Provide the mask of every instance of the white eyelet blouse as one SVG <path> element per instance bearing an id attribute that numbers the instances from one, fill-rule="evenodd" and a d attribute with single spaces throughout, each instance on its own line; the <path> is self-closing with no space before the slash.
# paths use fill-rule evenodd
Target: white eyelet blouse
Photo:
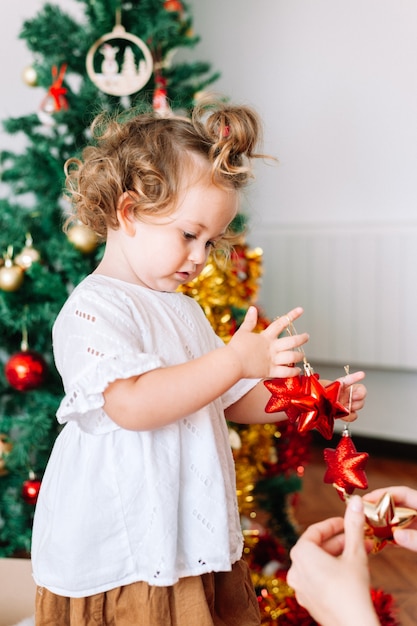
<path id="1" fill-rule="evenodd" d="M 138 375 L 153 369 L 186 362 L 223 345 L 212 329 L 200 307 L 192 298 L 179 293 L 159 292 L 100 275 L 90 275 L 74 290 L 58 316 L 53 329 L 54 356 L 66 392 L 57 413 L 57 420 L 65 425 L 56 441 L 43 479 L 35 514 L 32 542 L 32 562 L 35 582 L 57 594 L 72 597 L 84 597 L 137 581 L 159 586 L 173 585 L 179 578 L 214 571 L 228 571 L 242 553 L 242 536 L 236 500 L 234 467 L 223 409 L 238 400 L 256 384 L 257 380 L 242 380 L 221 397 L 195 413 L 159 429 L 135 432 L 122 429 L 103 411 L 103 390 L 114 380 Z"/>

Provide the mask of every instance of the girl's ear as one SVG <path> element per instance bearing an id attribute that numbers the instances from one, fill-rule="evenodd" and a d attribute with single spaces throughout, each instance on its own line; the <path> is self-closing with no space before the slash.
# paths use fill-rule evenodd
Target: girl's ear
<path id="1" fill-rule="evenodd" d="M 117 212 L 117 217 L 120 228 L 129 236 L 134 236 L 136 231 L 136 219 L 133 210 L 134 201 L 131 197 L 128 192 L 124 192 L 119 199 L 118 203 Z"/>

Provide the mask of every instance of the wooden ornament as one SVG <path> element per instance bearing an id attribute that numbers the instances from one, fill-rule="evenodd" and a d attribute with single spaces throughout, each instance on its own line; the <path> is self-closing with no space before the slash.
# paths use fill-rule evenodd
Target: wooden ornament
<path id="1" fill-rule="evenodd" d="M 89 78 L 102 92 L 117 96 L 126 96 L 140 91 L 148 82 L 153 72 L 153 60 L 151 52 L 145 43 L 138 37 L 126 31 L 120 22 L 120 12 L 116 12 L 116 24 L 112 31 L 102 36 L 92 45 L 87 54 L 86 61 L 86 67 Z"/>

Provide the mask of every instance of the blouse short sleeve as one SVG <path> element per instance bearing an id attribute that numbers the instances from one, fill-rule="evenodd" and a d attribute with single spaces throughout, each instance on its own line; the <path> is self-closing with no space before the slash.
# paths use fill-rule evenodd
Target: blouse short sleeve
<path id="1" fill-rule="evenodd" d="M 87 289 L 81 284 L 72 294 L 58 316 L 53 329 L 53 345 L 55 362 L 64 384 L 65 395 L 57 411 L 57 418 L 60 423 L 76 421 L 83 430 L 95 434 L 100 434 L 118 429 L 118 425 L 108 417 L 103 409 L 104 401 L 103 392 L 110 383 L 118 379 L 136 376 L 162 366 L 162 360 L 157 354 L 146 351 L 145 342 L 147 330 L 138 309 L 123 292 L 104 288 L 98 294 L 95 290 Z"/>

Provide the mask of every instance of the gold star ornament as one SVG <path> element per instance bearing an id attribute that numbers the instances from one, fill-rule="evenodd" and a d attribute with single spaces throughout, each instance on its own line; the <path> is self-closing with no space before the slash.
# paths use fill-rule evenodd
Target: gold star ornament
<path id="1" fill-rule="evenodd" d="M 380 499 L 377 503 L 373 503 L 363 500 L 366 524 L 365 529 L 365 535 L 373 540 L 373 552 L 378 553 L 388 543 L 395 543 L 393 532 L 397 529 L 404 528 L 411 524 L 417 516 L 417 510 L 404 507 L 396 507 L 393 497 L 388 491 Z M 346 501 L 348 500 L 348 496 L 346 496 Z"/>

